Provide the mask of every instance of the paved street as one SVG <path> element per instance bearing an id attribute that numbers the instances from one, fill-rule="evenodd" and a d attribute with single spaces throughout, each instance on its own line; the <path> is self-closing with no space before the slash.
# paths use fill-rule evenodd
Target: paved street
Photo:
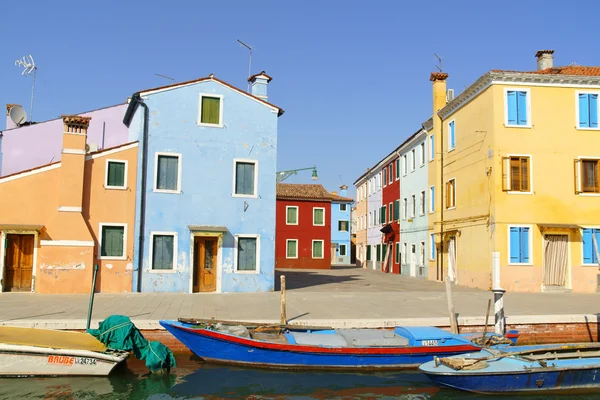
<path id="1" fill-rule="evenodd" d="M 288 319 L 296 323 L 313 324 L 332 324 L 337 326 L 418 325 L 424 324 L 443 325 L 449 322 L 444 284 L 385 274 L 353 267 L 342 267 L 326 271 L 308 271 L 286 270 L 277 272 L 286 274 Z M 263 293 L 196 294 L 154 293 L 96 294 L 93 317 L 94 324 L 112 314 L 123 314 L 129 316 L 142 328 L 157 327 L 157 320 L 189 317 L 239 320 L 278 321 L 280 313 L 280 292 Z M 2 293 L 0 297 L 0 323 L 55 328 L 80 329 L 85 326 L 89 295 L 48 295 L 25 293 Z M 596 314 L 600 312 L 599 294 L 538 293 L 509 293 L 504 300 L 508 323 L 575 322 L 596 321 Z M 493 298 L 490 292 L 454 286 L 455 305 L 461 324 L 481 324 L 485 315 L 487 300 Z"/>

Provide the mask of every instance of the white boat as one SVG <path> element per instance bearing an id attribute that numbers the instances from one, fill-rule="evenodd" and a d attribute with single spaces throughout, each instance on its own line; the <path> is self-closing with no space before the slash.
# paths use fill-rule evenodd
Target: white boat
<path id="1" fill-rule="evenodd" d="M 0 326 L 0 376 L 6 377 L 25 376 L 106 376 L 119 364 L 127 359 L 129 352 L 125 351 L 108 349 L 92 335 L 85 333 L 29 328 Z"/>

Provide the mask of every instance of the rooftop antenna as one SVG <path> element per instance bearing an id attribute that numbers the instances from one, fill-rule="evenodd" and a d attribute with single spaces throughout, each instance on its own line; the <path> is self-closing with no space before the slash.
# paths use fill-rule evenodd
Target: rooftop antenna
<path id="1" fill-rule="evenodd" d="M 24 56 L 22 60 L 16 60 L 14 65 L 23 67 L 24 69 L 21 75 L 25 77 L 30 75 L 33 71 L 33 77 L 32 90 L 30 110 L 30 122 L 34 121 L 33 120 L 33 112 L 34 96 L 35 84 L 37 68 L 31 55 L 27 55 L 29 56 Z"/>
<path id="2" fill-rule="evenodd" d="M 435 65 L 435 67 L 440 71 L 438 72 L 443 72 L 442 63 L 442 58 L 435 53 L 434 52 L 434 56 L 437 58 L 439 65 Z"/>
<path id="3" fill-rule="evenodd" d="M 249 51 L 249 66 L 248 77 L 252 76 L 251 75 L 252 54 L 252 52 L 253 48 L 249 45 L 245 43 L 238 39 L 237 42 L 239 42 L 242 46 L 246 47 Z M 250 82 L 248 82 L 248 87 L 247 91 L 250 92 Z"/>
<path id="4" fill-rule="evenodd" d="M 163 78 L 168 79 L 172 81 L 173 84 L 175 79 L 172 77 L 171 77 L 164 75 L 156 73 L 155 74 L 155 75 Z"/>

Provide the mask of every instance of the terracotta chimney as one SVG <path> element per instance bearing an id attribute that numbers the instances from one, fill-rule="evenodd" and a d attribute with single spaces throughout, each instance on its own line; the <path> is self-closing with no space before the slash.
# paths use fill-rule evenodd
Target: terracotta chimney
<path id="1" fill-rule="evenodd" d="M 536 52 L 537 64 L 537 69 L 540 70 L 544 70 L 549 68 L 553 68 L 553 56 L 554 50 L 540 50 Z"/>

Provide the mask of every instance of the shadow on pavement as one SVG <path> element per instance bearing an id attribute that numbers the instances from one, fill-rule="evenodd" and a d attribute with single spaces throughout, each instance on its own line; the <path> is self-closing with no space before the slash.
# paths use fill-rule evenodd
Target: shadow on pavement
<path id="1" fill-rule="evenodd" d="M 286 289 L 290 290 L 316 286 L 362 280 L 360 276 L 356 275 L 340 276 L 324 275 L 314 270 L 307 271 L 307 270 L 280 269 L 275 271 L 275 291 L 280 291 L 281 287 L 280 282 L 280 275 L 286 275 Z"/>

